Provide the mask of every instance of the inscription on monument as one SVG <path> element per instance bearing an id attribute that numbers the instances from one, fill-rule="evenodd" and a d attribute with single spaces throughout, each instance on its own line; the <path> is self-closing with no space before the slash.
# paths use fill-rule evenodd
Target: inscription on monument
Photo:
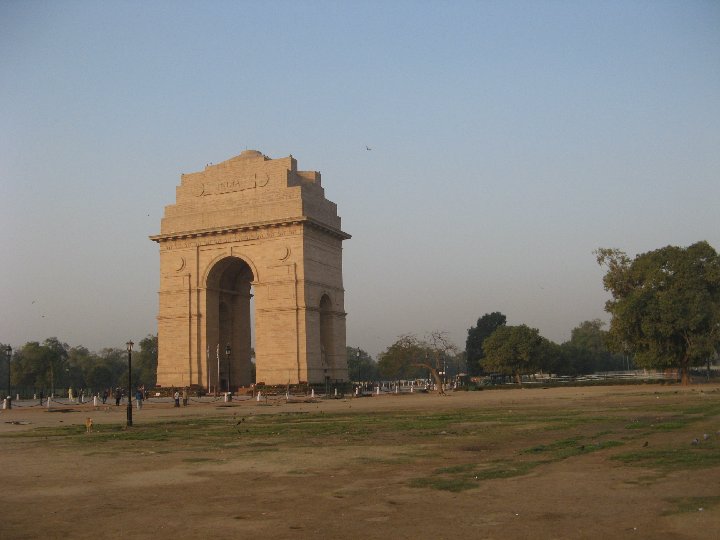
<path id="1" fill-rule="evenodd" d="M 269 182 L 269 174 L 261 174 L 259 177 L 257 173 L 249 177 L 238 177 L 223 181 L 217 182 L 206 182 L 201 185 L 197 194 L 197 197 L 213 195 L 220 195 L 228 193 L 236 192 L 265 187 Z"/>

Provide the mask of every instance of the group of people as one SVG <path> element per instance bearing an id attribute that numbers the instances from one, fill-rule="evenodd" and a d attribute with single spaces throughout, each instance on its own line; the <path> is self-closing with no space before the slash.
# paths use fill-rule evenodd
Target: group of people
<path id="1" fill-rule="evenodd" d="M 102 405 L 106 404 L 111 395 L 115 398 L 115 405 L 119 407 L 122 400 L 126 395 L 125 389 L 117 386 L 115 389 L 107 388 L 103 390 L 101 394 L 96 393 L 93 397 L 102 399 Z M 182 406 L 188 406 L 189 402 L 189 389 L 186 387 L 181 390 L 173 387 L 172 394 L 174 401 L 174 407 L 180 407 L 180 401 L 182 398 Z M 138 387 L 134 395 L 136 403 L 137 409 L 142 409 L 143 401 L 147 399 L 147 393 L 144 385 Z M 72 403 L 77 399 L 80 404 L 84 403 L 85 397 L 85 391 L 81 390 L 76 394 L 72 386 L 68 390 L 68 398 Z M 41 390 L 40 397 L 41 405 L 44 395 Z"/>
<path id="2" fill-rule="evenodd" d="M 174 407 L 180 407 L 180 401 L 181 395 L 178 389 L 174 389 L 173 395 L 174 401 Z M 183 406 L 188 406 L 188 389 L 186 386 L 182 391 L 182 400 Z"/>

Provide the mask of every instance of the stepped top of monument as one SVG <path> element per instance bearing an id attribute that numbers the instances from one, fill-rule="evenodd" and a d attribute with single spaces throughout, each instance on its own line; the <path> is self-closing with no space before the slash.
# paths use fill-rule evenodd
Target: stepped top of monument
<path id="1" fill-rule="evenodd" d="M 176 187 L 176 203 L 166 206 L 161 225 L 161 233 L 150 238 L 157 241 L 191 235 L 195 236 L 227 229 L 265 226 L 302 221 L 313 223 L 343 238 L 350 237 L 341 231 L 341 221 L 335 203 L 326 199 L 319 171 L 298 171 L 296 159 L 292 155 L 274 160 L 257 150 L 244 150 L 238 155 L 216 164 L 209 163 L 200 171 L 181 175 L 180 185 Z"/>
<path id="2" fill-rule="evenodd" d="M 265 156 L 260 151 L 247 149 L 249 150 L 245 150 L 236 158 L 247 158 L 260 157 L 264 159 L 270 159 Z"/>

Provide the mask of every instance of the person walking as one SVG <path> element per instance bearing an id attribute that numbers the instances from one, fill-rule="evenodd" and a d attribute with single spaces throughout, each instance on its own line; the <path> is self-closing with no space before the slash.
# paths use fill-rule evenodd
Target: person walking
<path id="1" fill-rule="evenodd" d="M 116 406 L 119 406 L 122 396 L 122 392 L 120 388 L 116 386 L 115 395 Z"/>
<path id="2" fill-rule="evenodd" d="M 174 407 L 180 407 L 180 393 L 176 390 L 174 393 L 174 403 L 175 401 Z"/>
<path id="3" fill-rule="evenodd" d="M 136 401 L 137 409 L 140 410 L 142 409 L 143 397 L 143 393 L 142 391 L 139 387 L 136 393 Z"/>
<path id="4" fill-rule="evenodd" d="M 188 389 L 186 386 L 183 391 L 182 397 L 183 399 L 183 406 L 188 406 Z"/>
<path id="5" fill-rule="evenodd" d="M 109 393 L 107 389 L 104 389 L 102 395 L 102 403 L 103 405 L 106 404 L 106 403 Z"/>

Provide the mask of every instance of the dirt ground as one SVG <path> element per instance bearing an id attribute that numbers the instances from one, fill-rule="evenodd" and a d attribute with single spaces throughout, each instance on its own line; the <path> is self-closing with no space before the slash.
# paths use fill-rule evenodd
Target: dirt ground
<path id="1" fill-rule="evenodd" d="M 329 400 L 285 400 L 196 403 L 177 409 L 166 403 L 149 403 L 134 413 L 133 433 L 118 429 L 125 421 L 125 408 L 81 406 L 62 408 L 18 407 L 0 413 L 0 539 L 45 538 L 209 538 L 527 538 L 650 538 L 679 539 L 720 538 L 720 389 L 716 386 L 642 386 L 496 390 L 454 393 L 446 397 L 419 393 Z M 670 465 L 642 466 L 613 458 L 620 454 L 644 453 L 672 458 Z M 521 474 L 515 473 L 537 455 L 546 457 Z M 95 431 L 85 435 L 85 418 L 92 417 Z M 347 430 L 323 430 L 347 422 Z M 683 459 L 701 456 L 704 466 Z M 482 477 L 489 466 L 500 472 Z"/>

